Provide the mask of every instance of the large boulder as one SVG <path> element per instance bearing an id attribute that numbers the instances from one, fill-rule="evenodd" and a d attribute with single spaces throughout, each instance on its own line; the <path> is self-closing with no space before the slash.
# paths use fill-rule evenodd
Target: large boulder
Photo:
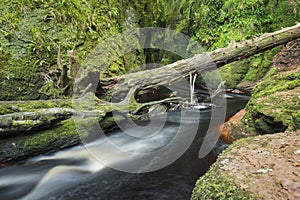
<path id="1" fill-rule="evenodd" d="M 286 132 L 253 137 L 242 139 L 235 142 L 226 150 L 220 155 L 217 161 L 204 176 L 198 180 L 192 194 L 192 200 L 203 199 L 262 199 L 293 200 L 300 199 L 300 184 L 299 180 L 300 170 L 300 149 L 299 145 L 300 139 L 300 131 L 294 132 Z"/>

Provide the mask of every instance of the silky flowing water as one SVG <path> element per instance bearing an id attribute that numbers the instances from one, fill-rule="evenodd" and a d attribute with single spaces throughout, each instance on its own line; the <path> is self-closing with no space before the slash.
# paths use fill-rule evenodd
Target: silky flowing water
<path id="1" fill-rule="evenodd" d="M 88 143 L 87 146 L 79 145 L 72 148 L 66 149 L 50 155 L 45 155 L 32 158 L 23 163 L 12 166 L 0 168 L 0 199 L 6 200 L 19 199 L 29 200 L 42 199 L 70 199 L 74 200 L 91 199 L 129 200 L 141 199 L 146 200 L 181 199 L 179 200 L 189 199 L 195 182 L 209 167 L 216 160 L 216 155 L 225 146 L 219 143 L 211 149 L 213 150 L 205 157 L 199 160 L 198 153 L 207 130 L 210 117 L 210 110 L 198 111 L 201 116 L 200 120 L 192 116 L 180 120 L 180 112 L 172 112 L 168 113 L 167 122 L 160 132 L 152 137 L 136 140 L 123 133 L 121 130 L 115 131 L 107 137 L 123 149 L 130 152 L 146 152 L 158 149 L 169 143 L 178 131 L 185 131 L 186 136 L 188 137 L 190 123 L 199 123 L 197 134 L 192 144 L 188 149 L 181 157 L 171 164 L 164 168 L 156 171 L 145 173 L 129 173 L 116 170 L 106 166 L 110 164 L 129 165 L 140 158 L 134 156 L 130 157 L 122 157 L 108 150 L 97 153 L 106 155 L 111 159 L 105 164 L 101 163 L 92 156 L 85 148 L 95 149 L 99 146 L 105 146 L 107 142 L 104 138 Z M 232 115 L 245 106 L 249 97 L 236 96 L 227 100 L 227 117 Z M 183 130 L 178 128 L 182 125 L 186 127 Z"/>

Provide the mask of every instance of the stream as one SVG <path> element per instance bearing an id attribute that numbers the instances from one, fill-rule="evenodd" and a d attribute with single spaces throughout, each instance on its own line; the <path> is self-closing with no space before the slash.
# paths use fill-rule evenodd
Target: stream
<path id="1" fill-rule="evenodd" d="M 201 119 L 196 121 L 193 116 L 187 117 L 183 120 L 179 121 L 180 117 L 178 112 L 170 112 L 167 116 L 167 122 L 160 131 L 160 133 L 153 136 L 137 140 L 125 134 L 120 130 L 116 130 L 107 137 L 111 141 L 129 152 L 143 152 L 154 151 L 161 148 L 171 142 L 177 132 L 183 131 L 188 135 L 190 123 L 199 123 L 197 134 L 192 143 L 182 156 L 174 162 L 166 167 L 158 170 L 145 173 L 130 173 L 121 171 L 111 168 L 106 165 L 122 166 L 126 166 L 137 161 L 138 157 L 134 156 L 128 157 L 121 156 L 108 149 L 99 153 L 106 155 L 110 158 L 108 163 L 101 163 L 90 154 L 86 149 L 94 149 L 98 146 L 105 146 L 108 140 L 100 138 L 85 145 L 87 146 L 80 145 L 57 152 L 53 154 L 40 156 L 29 159 L 22 163 L 16 165 L 0 168 L 0 199 L 20 199 L 24 200 L 47 199 L 53 199 L 80 200 L 84 199 L 137 200 L 137 199 L 150 200 L 178 199 L 182 200 L 189 199 L 196 180 L 207 171 L 209 167 L 215 160 L 217 155 L 226 145 L 219 143 L 212 148 L 212 150 L 206 157 L 199 159 L 198 154 L 207 130 L 211 112 L 207 109 L 199 112 Z M 244 107 L 249 98 L 244 96 L 235 95 L 227 99 L 227 109 L 226 116 L 229 117 Z M 135 131 L 135 129 L 129 127 L 128 130 Z M 182 124 L 185 128 L 179 128 Z M 184 138 L 178 138 L 179 141 Z"/>

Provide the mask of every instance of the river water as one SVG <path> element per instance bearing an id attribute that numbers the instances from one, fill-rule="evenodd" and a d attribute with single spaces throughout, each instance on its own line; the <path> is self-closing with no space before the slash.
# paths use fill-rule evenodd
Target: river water
<path id="1" fill-rule="evenodd" d="M 53 199 L 80 200 L 84 199 L 137 200 L 137 199 L 150 200 L 178 199 L 182 200 L 189 199 L 195 182 L 209 167 L 216 160 L 216 154 L 225 146 L 220 143 L 213 147 L 211 152 L 203 158 L 199 159 L 198 154 L 207 130 L 211 114 L 209 110 L 198 112 L 201 116 L 200 120 L 195 121 L 194 116 L 186 117 L 182 122 L 178 112 L 174 112 L 168 113 L 167 122 L 159 133 L 150 138 L 145 138 L 141 140 L 136 140 L 131 137 L 129 137 L 120 130 L 115 131 L 108 136 L 109 140 L 117 144 L 128 152 L 143 152 L 154 151 L 169 143 L 174 137 L 176 133 L 184 131 L 184 135 L 188 133 L 192 123 L 199 123 L 197 134 L 192 143 L 180 158 L 166 167 L 155 171 L 144 173 L 132 173 L 120 171 L 109 167 L 109 164 L 119 164 L 119 166 L 129 165 L 137 161 L 140 158 L 134 156 L 128 157 L 121 156 L 111 151 L 105 151 L 101 150 L 100 154 L 106 154 L 109 159 L 109 163 L 102 163 L 93 157 L 87 149 L 95 149 L 99 146 L 106 146 L 107 140 L 101 138 L 95 141 L 89 143 L 85 146 L 81 145 L 60 151 L 50 155 L 44 155 L 29 159 L 24 163 L 12 166 L 0 168 L 0 199 L 6 200 L 19 199 L 29 200 L 42 199 Z M 232 115 L 245 106 L 249 97 L 235 96 L 232 98 L 227 99 L 227 117 Z M 184 124 L 184 129 L 178 128 Z"/>

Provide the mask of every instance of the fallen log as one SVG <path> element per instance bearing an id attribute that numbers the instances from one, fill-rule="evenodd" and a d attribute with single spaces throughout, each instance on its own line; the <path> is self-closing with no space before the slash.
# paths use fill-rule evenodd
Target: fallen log
<path id="1" fill-rule="evenodd" d="M 11 137 L 24 133 L 42 131 L 57 125 L 64 121 L 73 117 L 75 119 L 87 119 L 96 118 L 104 130 L 106 130 L 115 124 L 115 120 L 123 120 L 127 118 L 142 120 L 144 119 L 149 120 L 145 113 L 151 107 L 159 104 L 163 104 L 167 105 L 173 103 L 177 103 L 183 99 L 181 98 L 175 97 L 162 100 L 145 103 L 139 103 L 134 100 L 135 88 L 132 88 L 127 97 L 122 102 L 116 103 L 106 102 L 98 99 L 91 93 L 84 97 L 87 99 L 74 99 L 73 102 L 70 100 L 65 100 L 64 105 L 68 108 L 56 107 L 61 104 L 63 100 L 48 100 L 54 108 L 43 108 L 45 101 L 28 101 L 27 104 L 23 101 L 19 102 L 16 101 L 12 102 L 0 102 L 0 108 L 13 108 L 17 110 L 17 112 L 0 115 L 0 139 Z M 28 103 L 31 104 L 35 104 L 35 109 L 26 107 Z M 89 98 L 93 98 L 95 104 L 92 104 Z M 112 112 L 116 113 L 114 117 L 110 115 Z M 122 117 L 115 117 L 120 115 Z"/>
<path id="2" fill-rule="evenodd" d="M 3 115 L 0 116 L 0 137 L 10 136 L 8 134 L 27 132 L 32 131 L 30 132 L 41 130 L 48 128 L 60 122 L 70 118 L 73 116 L 76 117 L 86 118 L 91 117 L 102 117 L 106 114 L 103 110 L 87 111 L 78 111 L 73 109 L 67 108 L 50 108 L 48 109 L 40 109 L 34 112 L 21 112 Z"/>
<path id="3" fill-rule="evenodd" d="M 229 45 L 228 47 L 216 49 L 215 51 L 196 55 L 191 58 L 180 60 L 176 62 L 156 69 L 146 70 L 121 76 L 104 79 L 100 81 L 99 85 L 102 90 L 116 90 L 115 97 L 119 96 L 119 100 L 134 86 L 138 86 L 139 94 L 152 93 L 159 88 L 164 85 L 168 86 L 175 82 L 185 79 L 189 76 L 189 73 L 197 73 L 202 75 L 208 71 L 221 67 L 229 63 L 247 58 L 255 54 L 268 50 L 296 39 L 300 37 L 300 22 L 297 25 L 280 30 L 272 33 L 268 33 L 261 36 L 252 38 L 252 39 Z M 93 69 L 97 71 L 97 68 Z"/>

